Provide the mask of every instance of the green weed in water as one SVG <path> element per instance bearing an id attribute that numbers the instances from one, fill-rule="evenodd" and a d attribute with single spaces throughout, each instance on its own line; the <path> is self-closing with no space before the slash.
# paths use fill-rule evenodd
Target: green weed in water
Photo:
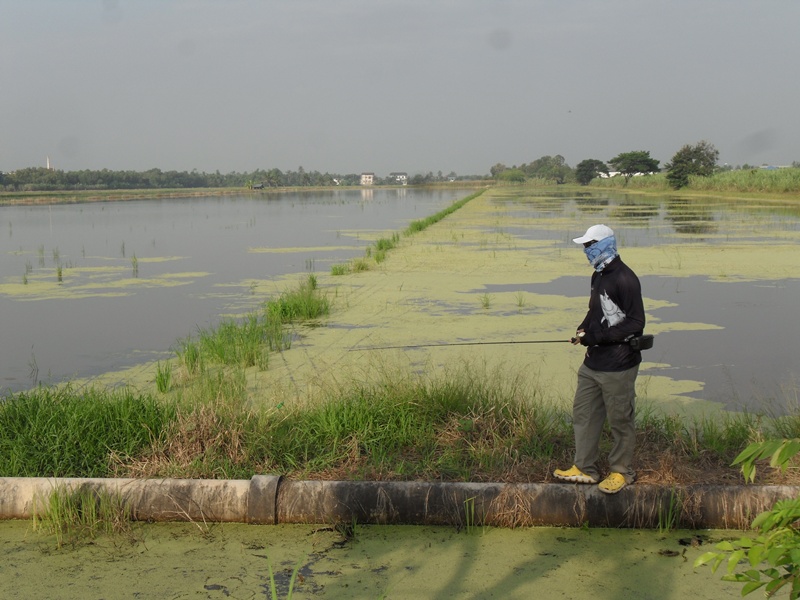
<path id="1" fill-rule="evenodd" d="M 317 277 L 310 273 L 296 289 L 288 290 L 275 299 L 266 302 L 262 311 L 250 313 L 239 319 L 225 319 L 215 326 L 200 330 L 196 337 L 183 340 L 176 352 L 188 375 L 193 377 L 203 374 L 208 364 L 243 367 L 256 367 L 264 371 L 268 368 L 270 352 L 282 351 L 291 348 L 292 332 L 284 326 L 296 322 L 315 320 L 330 314 L 330 301 L 326 295 L 319 292 Z"/>
<path id="2" fill-rule="evenodd" d="M 516 299 L 517 307 L 520 309 L 525 307 L 526 303 L 525 296 L 523 292 L 519 291 L 516 294 Z"/>
<path id="3" fill-rule="evenodd" d="M 298 575 L 301 567 L 307 556 L 307 555 L 300 558 L 295 565 L 292 571 L 289 582 L 287 591 L 286 600 L 290 600 L 292 598 Z M 271 562 L 268 557 L 267 561 L 269 578 L 269 587 L 271 600 L 279 600 L 277 585 Z"/>
<path id="4" fill-rule="evenodd" d="M 681 501 L 680 494 L 673 488 L 671 492 L 667 507 L 659 506 L 658 515 L 658 532 L 663 533 L 671 531 L 677 527 L 679 522 L 681 510 Z"/>
<path id="5" fill-rule="evenodd" d="M 351 268 L 353 272 L 361 272 L 369 270 L 370 266 L 369 262 L 365 258 L 360 258 L 353 261 Z"/>
<path id="6" fill-rule="evenodd" d="M 399 242 L 400 237 L 398 233 L 393 233 L 390 238 L 382 238 L 378 239 L 375 243 L 375 248 L 380 251 L 385 251 L 390 250 L 396 247 Z"/>
<path id="7" fill-rule="evenodd" d="M 377 264 L 379 264 L 385 261 L 388 251 L 392 250 L 398 245 L 400 237 L 398 233 L 394 232 L 390 238 L 380 238 L 375 243 L 374 259 Z"/>
<path id="8" fill-rule="evenodd" d="M 202 354 L 211 361 L 226 365 L 240 365 L 245 367 L 256 366 L 262 370 L 268 367 L 268 349 L 266 345 L 266 327 L 263 318 L 254 313 L 239 321 L 233 320 L 224 320 L 215 327 L 200 331 L 199 344 Z"/>
<path id="9" fill-rule="evenodd" d="M 203 361 L 199 343 L 191 338 L 180 341 L 180 347 L 177 351 L 178 358 L 186 370 L 189 375 L 195 375 L 203 371 Z"/>
<path id="10" fill-rule="evenodd" d="M 470 497 L 464 501 L 464 509 L 465 527 L 467 534 L 471 534 L 475 524 L 475 497 Z"/>
<path id="11" fill-rule="evenodd" d="M 171 390 L 172 380 L 172 367 L 170 363 L 166 363 L 162 364 L 159 360 L 156 367 L 156 386 L 158 391 L 162 393 L 166 393 Z"/>
<path id="12" fill-rule="evenodd" d="M 296 289 L 287 291 L 281 294 L 277 299 L 268 301 L 266 305 L 266 311 L 268 318 L 284 323 L 313 320 L 328 315 L 330 311 L 330 302 L 326 295 L 319 293 L 317 279 L 311 273 Z"/>
<path id="13" fill-rule="evenodd" d="M 94 540 L 100 535 L 130 535 L 132 531 L 131 512 L 119 496 L 103 491 L 96 491 L 89 484 L 76 489 L 70 489 L 66 487 L 56 487 L 42 503 L 41 507 L 34 507 L 33 528 L 55 535 L 59 549 L 66 543 L 74 546 L 87 540 Z"/>

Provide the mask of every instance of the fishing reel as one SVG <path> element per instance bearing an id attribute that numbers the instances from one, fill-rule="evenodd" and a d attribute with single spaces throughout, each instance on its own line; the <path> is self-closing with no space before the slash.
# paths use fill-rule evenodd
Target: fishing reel
<path id="1" fill-rule="evenodd" d="M 640 351 L 652 348 L 654 344 L 654 335 L 650 334 L 644 334 L 640 336 L 630 336 L 620 343 L 627 343 L 635 351 Z M 580 332 L 577 337 L 573 337 L 570 341 L 575 344 L 579 338 L 584 336 L 585 332 Z"/>
<path id="2" fill-rule="evenodd" d="M 645 334 L 629 338 L 628 342 L 632 349 L 636 351 L 640 351 L 652 348 L 654 344 L 654 335 L 650 334 Z"/>

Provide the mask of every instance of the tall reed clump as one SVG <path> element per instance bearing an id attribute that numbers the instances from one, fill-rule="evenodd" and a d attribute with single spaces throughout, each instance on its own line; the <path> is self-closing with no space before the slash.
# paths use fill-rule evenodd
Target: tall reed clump
<path id="1" fill-rule="evenodd" d="M 75 390 L 69 386 L 62 388 L 38 387 L 30 391 L 7 397 L 0 401 L 0 475 L 11 477 L 103 477 L 109 475 L 112 460 L 126 461 L 163 435 L 168 423 L 175 417 L 175 407 L 145 394 L 141 394 L 129 389 L 113 389 L 107 390 L 87 389 Z"/>
<path id="2" fill-rule="evenodd" d="M 172 386 L 172 367 L 170 363 L 163 364 L 159 361 L 156 366 L 156 372 L 155 381 L 157 390 L 162 393 L 165 393 L 169 392 Z"/>
<path id="3" fill-rule="evenodd" d="M 256 366 L 262 369 L 266 369 L 268 365 L 268 348 L 266 344 L 268 327 L 263 318 L 257 314 L 253 313 L 240 320 L 224 320 L 215 327 L 200 331 L 199 336 L 200 353 L 208 360 L 225 365 L 240 365 L 246 367 Z"/>
<path id="4" fill-rule="evenodd" d="M 123 502 L 120 496 L 103 491 L 97 491 L 88 486 L 71 489 L 64 486 L 56 486 L 46 499 L 36 498 L 37 503 L 34 507 L 33 528 L 55 535 L 59 549 L 66 544 L 74 546 L 83 541 L 96 539 L 100 535 L 131 535 L 133 528 L 130 508 Z"/>
<path id="5" fill-rule="evenodd" d="M 232 366 L 268 368 L 270 352 L 285 350 L 291 346 L 291 333 L 284 328 L 286 324 L 320 319 L 330 313 L 330 299 L 319 291 L 316 276 L 311 273 L 296 289 L 285 291 L 276 299 L 267 301 L 261 311 L 251 313 L 240 319 L 227 319 L 213 327 L 201 329 L 196 337 L 182 340 L 176 353 L 187 374 L 193 376 L 203 373 L 209 364 L 218 364 Z"/>
<path id="6" fill-rule="evenodd" d="M 186 371 L 189 376 L 195 376 L 204 371 L 204 364 L 200 344 L 195 340 L 191 338 L 187 338 L 180 341 L 180 347 L 175 351 L 179 361 Z"/>
<path id="7" fill-rule="evenodd" d="M 386 259 L 386 255 L 388 251 L 396 247 L 400 239 L 400 234 L 396 232 L 389 238 L 381 238 L 376 241 L 374 245 L 374 251 L 371 246 L 367 251 L 367 257 L 372 256 L 376 263 L 380 264 Z"/>
<path id="8" fill-rule="evenodd" d="M 268 301 L 266 305 L 266 313 L 269 319 L 284 323 L 314 320 L 330 314 L 330 300 L 324 295 L 319 293 L 316 275 L 311 274 L 295 289 L 284 292 L 275 300 Z"/>

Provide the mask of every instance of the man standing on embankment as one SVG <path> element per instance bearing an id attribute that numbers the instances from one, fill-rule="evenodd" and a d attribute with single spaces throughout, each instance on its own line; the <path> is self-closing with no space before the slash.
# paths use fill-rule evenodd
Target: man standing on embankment
<path id="1" fill-rule="evenodd" d="M 598 486 L 600 491 L 613 495 L 634 482 L 635 474 L 632 465 L 635 443 L 635 383 L 641 361 L 641 352 L 630 345 L 629 340 L 643 334 L 645 318 L 640 282 L 637 276 L 621 259 L 617 251 L 614 231 L 600 223 L 589 228 L 584 235 L 572 241 L 581 245 L 594 271 L 591 280 L 591 292 L 588 312 L 578 328 L 573 343 L 587 347 L 584 361 L 579 370 L 573 409 L 573 423 L 576 447 L 574 464 L 570 469 L 554 471 L 554 477 L 564 481 L 593 484 L 601 480 L 598 468 L 599 444 L 605 420 L 608 419 L 613 437 L 613 445 L 609 455 L 610 473 Z"/>

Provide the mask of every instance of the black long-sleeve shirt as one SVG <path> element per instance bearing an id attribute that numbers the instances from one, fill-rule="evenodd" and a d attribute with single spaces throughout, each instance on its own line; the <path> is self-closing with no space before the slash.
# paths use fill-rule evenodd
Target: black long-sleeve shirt
<path id="1" fill-rule="evenodd" d="M 592 275 L 589 309 L 583 321 L 578 328 L 590 333 L 589 339 L 597 344 L 587 348 L 584 364 L 591 369 L 598 371 L 624 371 L 637 365 L 642 361 L 641 352 L 633 350 L 625 340 L 633 336 L 642 336 L 645 325 L 645 315 L 640 282 L 635 273 L 617 256 L 603 270 Z"/>

